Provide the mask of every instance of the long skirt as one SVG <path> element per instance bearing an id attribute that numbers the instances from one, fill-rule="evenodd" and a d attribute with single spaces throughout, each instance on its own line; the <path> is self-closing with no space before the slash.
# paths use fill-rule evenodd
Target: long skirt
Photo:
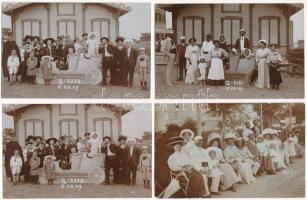
<path id="1" fill-rule="evenodd" d="M 223 63 L 222 59 L 218 58 L 212 58 L 211 62 L 211 66 L 209 70 L 207 84 L 209 85 L 213 85 L 218 86 L 225 85 L 225 81 L 224 72 Z"/>
<path id="2" fill-rule="evenodd" d="M 187 84 L 193 84 L 195 80 L 195 74 L 197 66 L 192 63 L 192 65 L 188 64 L 187 65 L 187 70 L 185 82 Z"/>
<path id="3" fill-rule="evenodd" d="M 269 68 L 266 62 L 266 60 L 267 59 L 263 58 L 259 60 L 258 65 L 258 76 L 257 80 L 255 84 L 256 87 L 261 88 L 270 88 L 270 81 L 269 72 Z"/>
<path id="4" fill-rule="evenodd" d="M 226 163 L 221 163 L 220 166 L 220 170 L 223 172 L 224 176 L 221 187 L 222 190 L 225 190 L 229 188 L 234 184 L 240 181 L 241 180 L 239 176 L 237 176 L 237 175 L 233 169 L 230 164 Z"/>
<path id="5" fill-rule="evenodd" d="M 173 76 L 173 70 L 175 62 L 176 56 L 176 54 L 169 54 L 168 59 L 166 71 L 166 83 L 168 84 L 172 84 L 173 80 L 172 78 Z"/>
<path id="6" fill-rule="evenodd" d="M 247 184 L 254 183 L 256 180 L 254 176 L 253 175 L 252 167 L 248 163 L 244 163 L 240 162 L 239 165 L 239 173 L 242 178 Z"/>
<path id="7" fill-rule="evenodd" d="M 280 72 L 278 71 L 278 67 L 275 67 L 270 65 L 269 68 L 270 84 L 273 85 L 280 85 L 282 82 L 282 78 Z"/>

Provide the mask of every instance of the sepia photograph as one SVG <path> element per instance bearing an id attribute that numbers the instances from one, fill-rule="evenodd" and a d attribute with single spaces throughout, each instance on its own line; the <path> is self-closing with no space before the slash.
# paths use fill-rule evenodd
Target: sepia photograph
<path id="1" fill-rule="evenodd" d="M 276 198 L 305 198 L 305 105 L 301 103 L 260 103 L 190 104 L 165 104 L 155 104 L 155 174 L 155 196 L 159 198 Z"/>
<path id="2" fill-rule="evenodd" d="M 151 104 L 3 104 L 2 118 L 3 174 L 3 198 L 128 198 L 148 198 L 152 196 L 151 187 L 152 159 Z"/>
<path id="3" fill-rule="evenodd" d="M 155 52 L 156 98 L 163 99 L 273 99 L 304 99 L 304 4 L 237 4 L 155 4 Z"/>
<path id="4" fill-rule="evenodd" d="M 102 99 L 109 98 L 123 98 L 127 99 L 150 98 L 150 50 L 151 26 L 150 3 L 74 3 L 2 2 L 2 73 L 1 78 L 3 98 L 98 98 Z"/>

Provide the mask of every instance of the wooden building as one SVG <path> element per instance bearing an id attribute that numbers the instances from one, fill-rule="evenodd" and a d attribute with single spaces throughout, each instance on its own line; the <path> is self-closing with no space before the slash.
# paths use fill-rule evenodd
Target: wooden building
<path id="1" fill-rule="evenodd" d="M 22 38 L 26 35 L 39 36 L 43 38 L 51 37 L 55 38 L 61 35 L 68 35 L 72 38 L 81 37 L 82 33 L 87 32 L 85 33 L 94 32 L 97 37 L 108 36 L 113 42 L 119 33 L 119 17 L 130 11 L 130 8 L 123 4 L 111 3 L 9 3 L 3 8 L 2 12 L 7 15 L 11 16 L 12 20 L 12 30 L 16 41 L 18 45 L 22 45 Z"/>
<path id="2" fill-rule="evenodd" d="M 239 36 L 239 30 L 243 27 L 246 31 L 246 35 L 250 40 L 253 50 L 258 47 L 258 42 L 260 39 L 264 39 L 271 43 L 277 43 L 281 48 L 282 53 L 284 56 L 293 44 L 293 26 L 290 17 L 303 8 L 303 4 L 269 4 L 264 4 L 159 4 L 159 9 L 163 9 L 172 13 L 172 24 L 174 32 L 174 37 L 175 41 L 179 42 L 179 38 L 182 34 L 188 38 L 195 37 L 199 46 L 205 40 L 205 36 L 210 33 L 214 39 L 218 38 L 220 34 L 224 34 L 228 44 L 234 45 L 236 40 Z"/>
<path id="3" fill-rule="evenodd" d="M 122 108 L 115 105 L 105 104 L 101 105 L 79 104 L 33 104 L 31 105 L 19 105 L 9 106 L 8 108 L 4 108 L 4 113 L 13 117 L 14 121 L 14 129 L 18 142 L 23 146 L 26 138 L 30 135 L 41 136 L 46 139 L 50 137 L 54 137 L 58 138 L 64 135 L 76 137 L 83 137 L 84 133 L 96 131 L 100 138 L 107 136 L 111 136 L 115 141 L 121 133 L 121 117 L 130 111 L 130 108 Z"/>

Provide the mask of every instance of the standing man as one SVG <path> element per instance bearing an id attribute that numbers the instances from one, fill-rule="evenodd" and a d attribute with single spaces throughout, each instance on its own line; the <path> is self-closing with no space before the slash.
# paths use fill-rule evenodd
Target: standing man
<path id="1" fill-rule="evenodd" d="M 98 51 L 99 54 L 102 54 L 102 60 L 101 60 L 103 76 L 103 81 L 102 85 L 105 86 L 107 86 L 107 73 L 109 69 L 110 71 L 111 78 L 110 80 L 110 84 L 113 85 L 114 80 L 114 59 L 113 57 L 114 49 L 113 45 L 109 44 L 109 38 L 105 37 L 103 37 L 100 39 L 101 45 Z"/>
<path id="2" fill-rule="evenodd" d="M 166 76 L 166 82 L 169 86 L 173 86 L 172 77 L 173 73 L 173 69 L 175 62 L 177 51 L 176 47 L 172 39 L 170 34 L 167 34 L 167 35 L 166 39 L 160 44 L 162 45 L 161 48 L 162 53 L 167 57 Z"/>
<path id="3" fill-rule="evenodd" d="M 246 31 L 243 29 L 241 29 L 239 33 L 240 35 L 240 39 L 239 37 L 236 41 L 236 48 L 241 55 L 242 55 L 245 48 L 246 48 L 250 49 L 249 40 L 249 39 L 245 37 Z"/>
<path id="4" fill-rule="evenodd" d="M 113 184 L 117 184 L 118 182 L 118 162 L 117 157 L 116 155 L 118 151 L 118 147 L 116 145 L 111 143 L 111 138 L 111 137 L 107 136 L 103 137 L 103 145 L 100 152 L 105 153 L 105 173 L 106 177 L 105 182 L 106 185 L 110 185 L 110 178 L 109 180 L 110 175 L 110 171 L 112 168 L 113 174 Z"/>
<path id="5" fill-rule="evenodd" d="M 136 66 L 138 54 L 137 50 L 133 47 L 133 40 L 131 39 L 126 39 L 125 41 L 125 45 L 127 49 L 128 65 L 128 86 L 131 87 L 133 83 L 133 79 L 134 71 Z"/>
<path id="6" fill-rule="evenodd" d="M 141 153 L 140 149 L 135 146 L 136 142 L 137 141 L 133 138 L 128 138 L 127 141 L 127 145 L 128 145 L 127 149 L 128 153 L 127 166 L 127 185 L 135 186 L 136 182 L 136 174 L 140 156 Z"/>
<path id="7" fill-rule="evenodd" d="M 211 34 L 207 34 L 206 37 L 206 39 L 203 43 L 201 50 L 201 57 L 204 57 L 206 62 L 208 62 L 210 58 L 209 54 L 212 49 L 213 51 L 214 47 L 212 40 L 212 36 Z"/>
<path id="8" fill-rule="evenodd" d="M 179 76 L 178 81 L 181 81 L 183 78 L 183 72 L 184 74 L 184 78 L 186 75 L 186 60 L 185 55 L 186 47 L 189 45 L 186 43 L 186 39 L 185 36 L 180 36 L 180 44 L 177 45 L 177 49 L 178 51 L 176 61 L 178 65 L 179 72 Z"/>
<path id="9" fill-rule="evenodd" d="M 16 43 L 13 39 L 12 34 L 12 32 L 9 32 L 7 36 L 7 41 L 3 43 L 2 60 L 2 71 L 4 78 L 8 78 L 8 81 L 10 81 L 9 71 L 8 69 L 7 62 L 8 58 L 11 54 L 11 51 L 15 49 L 16 51 L 16 55 L 17 55 L 19 59 L 19 63 L 21 63 L 21 58 L 19 49 Z"/>

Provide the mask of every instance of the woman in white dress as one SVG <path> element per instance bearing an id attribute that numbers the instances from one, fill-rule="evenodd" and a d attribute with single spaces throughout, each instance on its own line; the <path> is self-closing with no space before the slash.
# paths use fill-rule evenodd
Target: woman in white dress
<path id="1" fill-rule="evenodd" d="M 294 137 L 293 139 L 294 134 L 293 132 L 289 132 L 288 135 L 287 139 L 284 143 L 284 146 L 285 152 L 286 150 L 289 156 L 289 160 L 291 164 L 294 163 L 294 159 L 296 155 L 295 144 Z"/>
<path id="2" fill-rule="evenodd" d="M 223 172 L 224 176 L 221 182 L 221 188 L 223 191 L 229 189 L 233 191 L 234 193 L 236 190 L 236 183 L 242 181 L 241 177 L 237 175 L 231 165 L 225 161 L 221 147 L 221 143 L 222 139 L 220 134 L 215 132 L 213 132 L 208 136 L 208 140 L 207 142 L 209 147 L 207 149 L 208 152 L 213 149 L 216 153 L 217 154 L 217 158 L 220 162 L 219 167 L 219 169 Z"/>
<path id="3" fill-rule="evenodd" d="M 99 44 L 94 33 L 93 32 L 88 35 L 88 40 L 86 42 L 87 50 L 87 54 L 84 55 L 84 58 L 89 59 L 94 56 L 97 55 L 98 50 L 98 46 Z"/>
<path id="4" fill-rule="evenodd" d="M 188 129 L 183 129 L 180 133 L 180 137 L 184 138 L 184 142 L 185 144 L 183 146 L 183 151 L 187 153 L 190 153 L 196 146 L 194 140 L 193 141 L 194 136 L 194 132 L 192 130 Z"/>
<path id="5" fill-rule="evenodd" d="M 97 134 L 96 132 L 92 132 L 90 136 L 90 140 L 88 142 L 90 146 L 90 150 L 88 154 L 88 157 L 91 158 L 98 155 L 99 154 L 102 143 L 101 139 L 99 139 Z"/>
<path id="6" fill-rule="evenodd" d="M 255 57 L 257 67 L 258 71 L 258 75 L 257 80 L 255 84 L 256 87 L 261 88 L 270 88 L 269 65 L 268 67 L 267 62 L 268 56 L 270 52 L 270 51 L 267 47 L 267 42 L 264 40 L 260 40 L 259 43 L 260 48 L 257 49 Z"/>
<path id="7" fill-rule="evenodd" d="M 187 83 L 185 84 L 193 84 L 196 79 L 195 74 L 197 68 L 198 62 L 200 55 L 200 51 L 199 47 L 195 44 L 196 40 L 195 38 L 190 38 L 189 43 L 190 43 L 187 47 L 185 52 L 186 64 L 186 69 L 187 69 L 185 82 Z"/>
<path id="8" fill-rule="evenodd" d="M 212 49 L 209 53 L 209 67 L 210 65 L 207 82 L 208 85 L 219 86 L 225 85 L 224 69 L 223 64 L 223 58 L 226 57 L 227 57 L 227 52 L 223 49 L 218 46 L 220 46 L 220 42 L 218 40 L 214 40 L 213 45 L 214 43 L 214 49 Z"/>

